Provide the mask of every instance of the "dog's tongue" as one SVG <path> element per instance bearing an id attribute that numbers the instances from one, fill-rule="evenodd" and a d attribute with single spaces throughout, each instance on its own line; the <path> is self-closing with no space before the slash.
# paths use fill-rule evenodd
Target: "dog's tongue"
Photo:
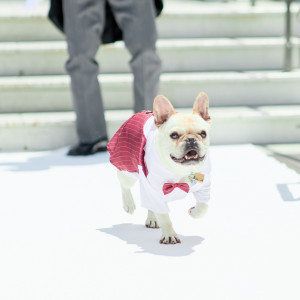
<path id="1" fill-rule="evenodd" d="M 189 156 L 193 156 L 197 155 L 197 152 L 194 150 L 190 151 L 185 155 Z"/>
<path id="2" fill-rule="evenodd" d="M 185 160 L 199 159 L 197 158 L 199 157 L 197 151 L 193 150 L 189 151 L 184 157 Z"/>

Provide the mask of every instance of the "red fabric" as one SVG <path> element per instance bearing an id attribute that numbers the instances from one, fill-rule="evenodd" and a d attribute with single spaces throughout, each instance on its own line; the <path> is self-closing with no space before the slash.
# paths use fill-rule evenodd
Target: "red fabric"
<path id="1" fill-rule="evenodd" d="M 145 156 L 144 147 L 146 143 L 146 138 L 143 130 L 146 122 L 154 113 L 144 111 L 140 113 L 135 114 L 128 120 L 123 124 L 110 141 L 107 146 L 107 148 L 110 154 L 110 162 L 121 171 L 126 171 L 135 173 L 139 173 L 138 165 L 142 166 L 143 171 L 146 177 L 148 173 L 147 167 L 145 163 L 144 156 Z"/>
<path id="2" fill-rule="evenodd" d="M 164 195 L 171 193 L 175 188 L 179 188 L 185 192 L 188 193 L 189 191 L 189 185 L 186 183 L 165 183 L 163 186 L 163 191 Z"/>

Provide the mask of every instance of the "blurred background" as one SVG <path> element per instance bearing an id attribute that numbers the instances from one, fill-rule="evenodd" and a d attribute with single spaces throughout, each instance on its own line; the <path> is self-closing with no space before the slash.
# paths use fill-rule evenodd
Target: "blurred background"
<path id="1" fill-rule="evenodd" d="M 161 77 L 160 92 L 168 97 L 179 110 L 189 110 L 198 92 L 205 91 L 210 97 L 211 113 L 213 121 L 212 145 L 253 143 L 261 146 L 272 155 L 276 155 L 296 168 L 300 160 L 300 101 L 300 2 L 292 1 L 211 1 L 165 0 L 163 13 L 157 20 L 159 35 L 158 50 L 163 62 L 163 73 Z M 38 1 L 36 6 L 24 8 L 24 1 L 12 0 L 0 0 L 0 151 L 47 150 L 77 144 L 74 122 L 75 118 L 71 102 L 69 79 L 64 69 L 64 64 L 67 58 L 66 47 L 63 36 L 47 18 L 49 5 L 48 1 Z M 122 42 L 103 46 L 99 52 L 102 89 L 108 127 L 110 137 L 132 113 L 133 100 L 132 91 L 132 77 L 128 63 L 130 57 Z"/>

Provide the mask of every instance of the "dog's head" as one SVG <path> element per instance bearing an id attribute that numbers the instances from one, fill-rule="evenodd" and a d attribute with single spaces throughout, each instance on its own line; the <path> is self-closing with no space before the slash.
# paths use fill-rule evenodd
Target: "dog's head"
<path id="1" fill-rule="evenodd" d="M 169 170 L 177 174 L 183 175 L 187 175 L 193 172 L 199 172 L 204 164 L 210 141 L 209 140 L 211 120 L 208 112 L 209 104 L 209 99 L 206 93 L 202 92 L 196 97 L 193 107 L 193 110 L 191 114 L 176 113 L 170 101 L 164 95 L 158 95 L 154 100 L 153 108 L 155 125 L 158 129 L 156 140 L 156 148 L 162 160 Z"/>

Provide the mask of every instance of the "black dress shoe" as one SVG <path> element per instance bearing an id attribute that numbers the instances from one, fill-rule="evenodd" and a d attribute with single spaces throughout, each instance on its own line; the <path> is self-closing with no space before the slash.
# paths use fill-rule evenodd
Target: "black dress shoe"
<path id="1" fill-rule="evenodd" d="M 67 154 L 67 155 L 72 156 L 84 156 L 91 155 L 97 152 L 107 151 L 107 144 L 108 142 L 106 138 L 105 138 L 92 143 L 81 143 L 73 148 L 71 148 Z"/>

